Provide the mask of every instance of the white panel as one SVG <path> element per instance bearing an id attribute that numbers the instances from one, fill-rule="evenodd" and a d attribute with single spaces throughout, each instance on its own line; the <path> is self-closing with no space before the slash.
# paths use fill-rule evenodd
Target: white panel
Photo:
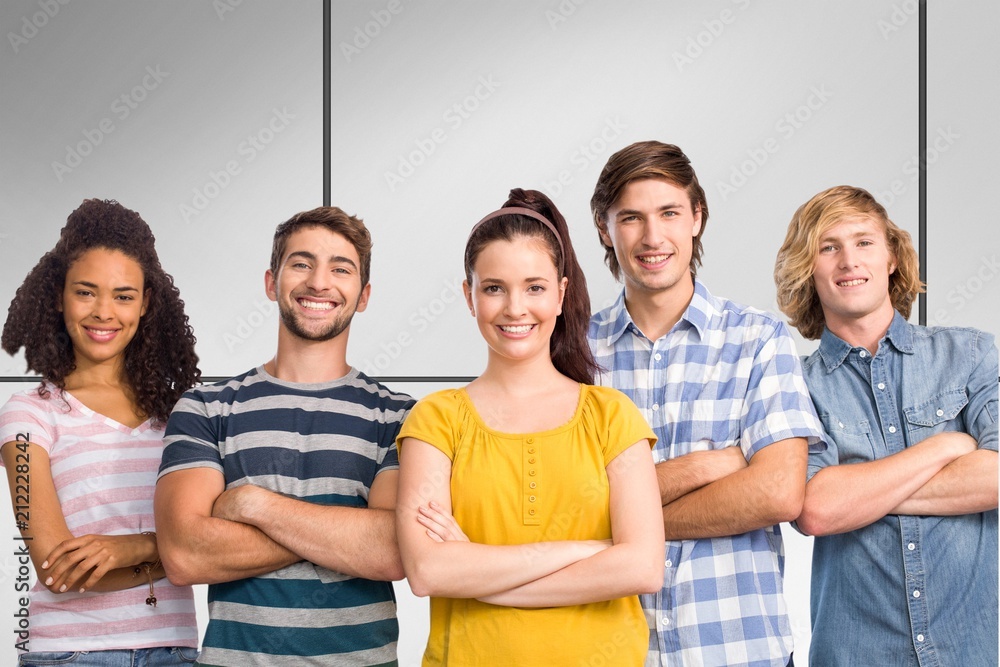
<path id="1" fill-rule="evenodd" d="M 928 268 L 928 324 L 972 326 L 1000 335 L 1000 232 L 993 199 L 998 173 L 996 162 L 1000 149 L 1000 132 L 997 125 L 1000 91 L 994 81 L 1000 69 L 1000 43 L 997 38 L 1000 21 L 1000 5 L 974 0 L 928 4 Z"/>
<path id="2" fill-rule="evenodd" d="M 595 181 L 608 156 L 631 142 L 653 138 L 680 145 L 692 160 L 708 196 L 710 210 L 703 277 L 714 292 L 760 307 L 774 309 L 773 261 L 795 208 L 826 187 L 849 182 L 889 196 L 892 214 L 907 228 L 916 228 L 916 187 L 908 182 L 894 195 L 891 188 L 916 150 L 917 22 L 886 35 L 883 25 L 894 13 L 891 2 L 751 3 L 746 0 L 703 2 L 566 2 L 445 3 L 335 3 L 332 58 L 334 105 L 332 199 L 367 218 L 375 238 L 372 302 L 354 329 L 352 358 L 363 369 L 386 375 L 478 375 L 485 357 L 473 322 L 457 294 L 466 232 L 482 215 L 500 206 L 512 186 L 545 190 L 568 219 L 596 309 L 605 306 L 619 289 L 610 278 L 588 209 Z"/>

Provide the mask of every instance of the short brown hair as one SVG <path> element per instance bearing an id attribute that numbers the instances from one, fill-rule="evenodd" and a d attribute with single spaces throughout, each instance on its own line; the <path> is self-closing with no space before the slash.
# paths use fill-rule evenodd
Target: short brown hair
<path id="1" fill-rule="evenodd" d="M 694 238 L 690 266 L 690 270 L 693 276 L 701 262 L 703 248 L 701 240 L 706 227 L 709 215 L 705 193 L 697 178 L 689 159 L 678 146 L 654 141 L 636 142 L 611 156 L 600 175 L 591 202 L 591 210 L 600 241 L 605 250 L 605 261 L 616 280 L 621 278 L 621 269 L 613 248 L 605 245 L 599 234 L 607 229 L 606 215 L 632 181 L 648 179 L 661 179 L 685 190 L 689 196 L 693 211 L 700 211 L 701 217 L 700 229 Z"/>
<path id="2" fill-rule="evenodd" d="M 774 274 L 779 308 L 789 317 L 790 322 L 806 339 L 819 339 L 825 327 L 825 318 L 813 279 L 814 265 L 822 235 L 845 218 L 860 215 L 869 216 L 880 223 L 885 234 L 889 251 L 897 268 L 889 275 L 889 293 L 892 306 L 905 318 L 909 317 L 912 304 L 917 295 L 925 290 L 919 276 L 919 260 L 909 234 L 890 220 L 884 207 L 865 189 L 849 186 L 837 186 L 818 193 L 795 212 L 789 225 L 786 237 L 777 255 Z"/>
<path id="3" fill-rule="evenodd" d="M 360 263 L 359 270 L 362 287 L 369 283 L 372 243 L 371 237 L 362 219 L 347 214 L 339 207 L 318 207 L 309 211 L 298 213 L 288 220 L 278 225 L 274 235 L 270 265 L 273 274 L 277 274 L 283 258 L 288 238 L 299 229 L 310 227 L 322 227 L 345 237 L 352 245 L 358 254 Z"/>

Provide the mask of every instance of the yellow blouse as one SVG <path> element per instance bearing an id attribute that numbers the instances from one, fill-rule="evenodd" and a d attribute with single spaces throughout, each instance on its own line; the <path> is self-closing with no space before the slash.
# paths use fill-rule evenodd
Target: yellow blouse
<path id="1" fill-rule="evenodd" d="M 504 545 L 564 540 L 610 539 L 609 485 L 605 466 L 619 454 L 643 438 L 654 444 L 656 437 L 637 408 L 625 395 L 613 388 L 583 385 L 574 418 L 560 427 L 538 433 L 512 434 L 494 431 L 482 421 L 465 389 L 439 391 L 419 401 L 403 424 L 396 443 L 410 436 L 440 449 L 452 461 L 451 492 L 454 517 L 471 542 Z M 647 650 L 649 631 L 637 595 L 614 600 L 566 607 L 522 608 L 492 605 L 473 599 L 431 598 L 430 634 L 423 665 L 483 666 L 642 665 Z"/>

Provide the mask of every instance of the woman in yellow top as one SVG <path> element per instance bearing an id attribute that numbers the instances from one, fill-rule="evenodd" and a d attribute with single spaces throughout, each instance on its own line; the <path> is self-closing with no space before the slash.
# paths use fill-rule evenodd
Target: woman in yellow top
<path id="1" fill-rule="evenodd" d="M 514 190 L 503 208 L 488 215 L 473 228 L 465 249 L 465 295 L 489 348 L 487 370 L 465 388 L 435 393 L 420 401 L 404 423 L 398 440 L 401 464 L 397 526 L 404 567 L 414 593 L 431 596 L 431 628 L 423 665 L 642 665 L 648 644 L 648 629 L 636 594 L 656 592 L 662 587 L 663 533 L 659 495 L 650 448 L 656 437 L 632 402 L 617 390 L 591 385 L 596 367 L 585 338 L 591 309 L 585 279 L 571 246 L 565 220 L 542 192 Z"/>

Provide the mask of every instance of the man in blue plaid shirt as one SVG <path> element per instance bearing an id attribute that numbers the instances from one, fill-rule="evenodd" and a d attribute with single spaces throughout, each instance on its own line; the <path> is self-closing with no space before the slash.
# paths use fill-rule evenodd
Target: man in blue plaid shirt
<path id="1" fill-rule="evenodd" d="M 702 255 L 701 238 L 709 215 L 705 195 L 686 155 L 676 146 L 650 141 L 633 144 L 613 155 L 601 173 L 590 205 L 611 273 L 625 285 L 616 303 L 593 316 L 588 334 L 597 362 L 603 368 L 599 381 L 629 394 L 660 438 L 653 450 L 660 486 L 666 536 L 664 588 L 657 594 L 641 596 L 651 631 L 647 665 L 668 666 L 702 665 L 783 667 L 791 664 L 792 639 L 782 591 L 783 549 L 778 523 L 795 519 L 802 510 L 808 451 L 826 448 L 789 331 L 779 318 L 711 295 L 694 276 Z"/>

